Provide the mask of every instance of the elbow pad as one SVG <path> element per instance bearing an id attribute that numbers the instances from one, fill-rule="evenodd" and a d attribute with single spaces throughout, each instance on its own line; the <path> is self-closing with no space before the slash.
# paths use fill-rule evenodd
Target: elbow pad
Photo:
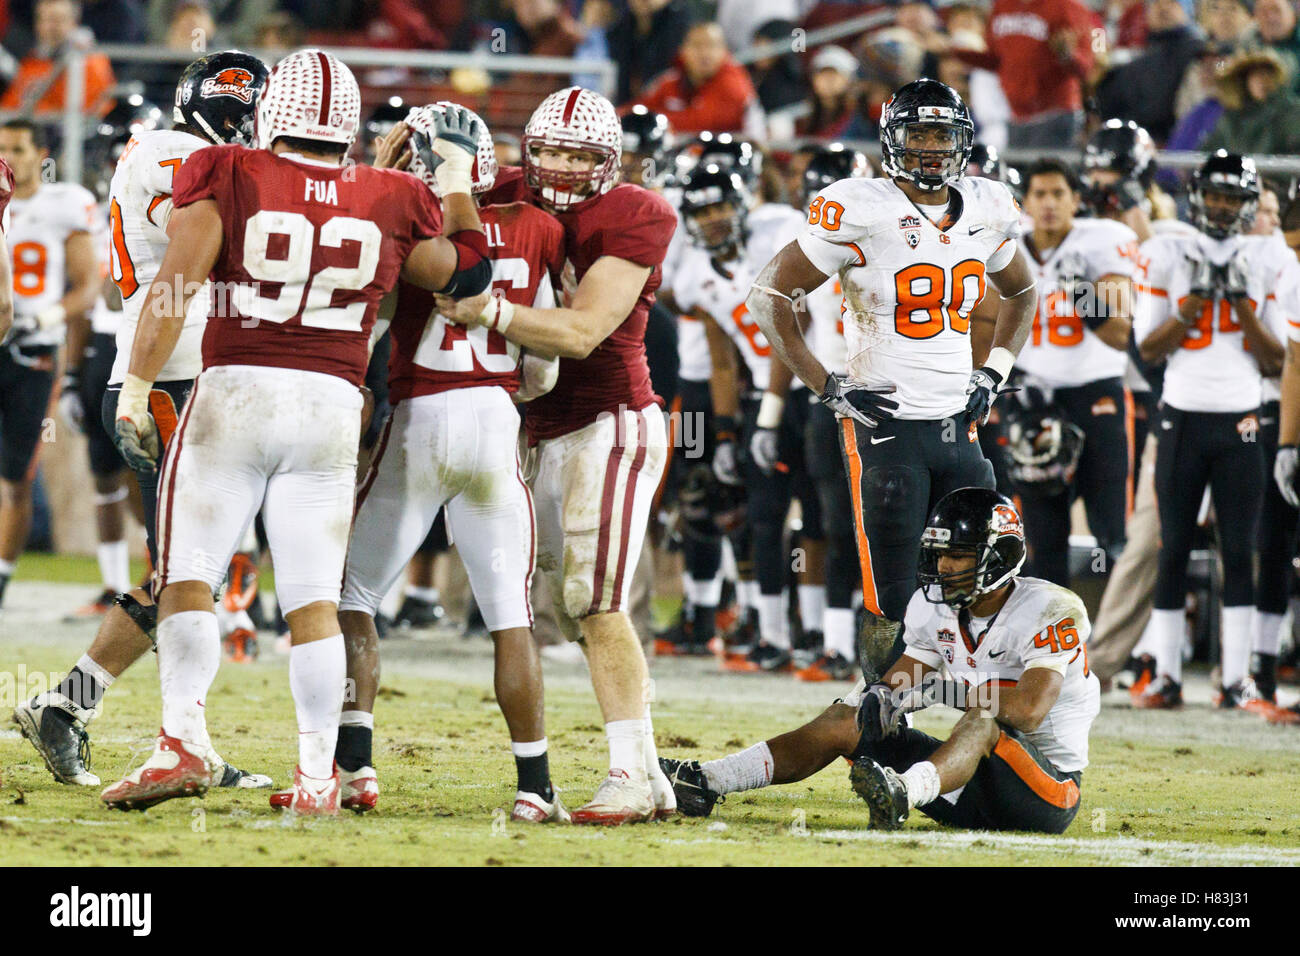
<path id="1" fill-rule="evenodd" d="M 453 298 L 468 298 L 483 292 L 491 282 L 492 266 L 484 233 L 477 230 L 461 230 L 446 237 L 456 249 L 457 257 L 456 269 L 448 283 L 440 292 Z"/>

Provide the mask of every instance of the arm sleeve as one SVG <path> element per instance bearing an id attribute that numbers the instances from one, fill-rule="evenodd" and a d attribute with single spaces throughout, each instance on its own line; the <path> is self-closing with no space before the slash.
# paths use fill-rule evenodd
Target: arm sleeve
<path id="1" fill-rule="evenodd" d="M 866 265 L 865 253 L 869 211 L 862 207 L 867 204 L 853 196 L 852 180 L 842 180 L 826 188 L 813 200 L 810 208 L 816 208 L 797 240 L 800 248 L 812 264 L 827 276 L 835 275 L 844 268 Z"/>

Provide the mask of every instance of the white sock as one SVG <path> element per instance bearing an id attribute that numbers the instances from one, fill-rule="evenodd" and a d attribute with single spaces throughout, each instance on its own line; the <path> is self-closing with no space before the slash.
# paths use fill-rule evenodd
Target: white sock
<path id="1" fill-rule="evenodd" d="M 91 677 L 106 689 L 112 686 L 116 678 L 101 665 L 95 661 L 87 654 L 83 654 L 74 666 L 85 674 Z"/>
<path id="2" fill-rule="evenodd" d="M 643 722 L 644 734 L 643 752 L 644 756 L 644 765 L 647 775 L 652 778 L 662 772 L 659 766 L 658 758 L 650 707 L 647 705 Z"/>
<path id="3" fill-rule="evenodd" d="M 824 650 L 827 654 L 837 653 L 852 662 L 855 658 L 855 613 L 852 609 L 827 607 L 823 614 Z"/>
<path id="4" fill-rule="evenodd" d="M 357 726 L 373 730 L 374 724 L 374 717 L 373 713 L 359 710 L 345 710 L 341 712 L 339 726 Z"/>
<path id="5" fill-rule="evenodd" d="M 116 541 L 99 543 L 97 547 L 97 558 L 102 581 L 106 589 L 110 589 L 119 594 L 131 590 L 129 563 L 129 552 L 127 540 L 123 539 Z"/>
<path id="6" fill-rule="evenodd" d="M 764 787 L 771 783 L 774 766 L 772 755 L 766 742 L 761 742 L 744 750 L 720 759 L 707 762 L 701 767 L 711 790 L 723 794 Z"/>
<path id="7" fill-rule="evenodd" d="M 1267 654 L 1276 656 L 1279 652 L 1280 646 L 1281 628 L 1285 615 L 1280 613 L 1263 612 L 1256 609 L 1252 619 L 1252 628 L 1251 651 L 1255 653 Z"/>
<path id="8" fill-rule="evenodd" d="M 1152 619 L 1149 617 L 1138 643 L 1131 652 L 1133 657 L 1140 657 L 1144 655 L 1156 656 L 1156 643 L 1153 637 L 1153 630 Z"/>
<path id="9" fill-rule="evenodd" d="M 346 655 L 342 634 L 337 634 L 327 638 L 290 647 L 289 678 L 298 725 L 299 768 L 304 775 L 318 779 L 331 778 L 347 672 Z"/>
<path id="10" fill-rule="evenodd" d="M 544 737 L 537 741 L 527 742 L 511 742 L 512 755 L 521 758 L 533 758 L 546 755 L 548 747 L 548 739 Z"/>
<path id="11" fill-rule="evenodd" d="M 909 807 L 923 806 L 938 798 L 940 794 L 940 778 L 936 767 L 930 761 L 922 761 L 913 765 L 900 775 L 907 790 Z"/>
<path id="12" fill-rule="evenodd" d="M 7 577 L 11 577 L 16 567 L 16 563 L 7 561 L 0 559 L 0 576 Z"/>
<path id="13" fill-rule="evenodd" d="M 644 773 L 645 763 L 645 745 L 646 727 L 644 719 L 630 719 L 606 722 L 605 727 L 609 749 L 611 771 L 621 770 L 630 774 Z"/>
<path id="14" fill-rule="evenodd" d="M 716 574 L 711 580 L 700 580 L 690 579 L 690 588 L 688 592 L 692 604 L 696 607 L 709 607 L 716 608 L 721 602 L 721 596 L 723 581 L 720 574 Z"/>
<path id="15" fill-rule="evenodd" d="M 758 594 L 758 586 L 756 581 L 750 580 L 737 580 L 736 587 L 737 604 L 742 613 L 749 608 L 756 606 Z"/>
<path id="16" fill-rule="evenodd" d="M 774 595 L 759 594 L 757 604 L 760 638 L 764 643 L 787 651 L 791 646 L 785 609 L 784 595 L 779 593 Z"/>
<path id="17" fill-rule="evenodd" d="M 405 589 L 405 595 L 429 603 L 438 603 L 440 598 L 438 589 L 433 587 L 427 588 L 407 585 Z"/>
<path id="18" fill-rule="evenodd" d="M 1250 606 L 1235 606 L 1222 608 L 1221 651 L 1221 682 L 1224 687 L 1231 687 L 1248 675 L 1251 651 L 1251 618 L 1255 609 Z"/>
<path id="19" fill-rule="evenodd" d="M 826 607 L 826 590 L 824 585 L 811 585 L 799 584 L 797 590 L 800 618 L 805 631 L 812 631 L 822 628 L 824 614 Z"/>
<path id="20" fill-rule="evenodd" d="M 1185 638 L 1185 612 L 1181 609 L 1167 610 L 1153 609 L 1149 626 L 1158 676 L 1167 676 L 1176 682 L 1181 683 L 1182 669 L 1182 651 Z"/>
<path id="21" fill-rule="evenodd" d="M 206 724 L 204 705 L 206 695 L 218 671 L 220 660 L 220 638 L 215 613 L 202 611 L 187 611 L 171 615 L 157 625 L 157 652 L 160 686 L 163 708 L 163 728 L 166 734 L 202 747 L 211 747 Z"/>

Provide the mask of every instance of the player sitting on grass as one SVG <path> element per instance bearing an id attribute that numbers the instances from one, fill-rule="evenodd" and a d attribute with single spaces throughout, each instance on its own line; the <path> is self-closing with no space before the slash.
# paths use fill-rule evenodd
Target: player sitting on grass
<path id="1" fill-rule="evenodd" d="M 1040 579 L 1016 576 L 1026 556 L 1021 518 L 1012 501 L 989 489 L 961 488 L 939 500 L 922 535 L 920 583 L 906 610 L 903 654 L 876 685 L 858 684 L 851 694 L 802 727 L 732 755 L 705 763 L 661 759 L 685 815 L 706 816 L 723 794 L 805 779 L 840 757 L 852 759 L 851 784 L 868 805 L 873 828 L 901 828 L 913 806 L 942 824 L 968 828 L 1064 832 L 1078 810 L 1082 770 L 1087 764 L 1088 730 L 1099 709 L 1099 683 L 1089 670 L 1085 646 L 1090 626 L 1081 600 L 1069 590 Z M 966 711 L 945 742 L 909 727 L 904 714 L 940 703 Z"/>

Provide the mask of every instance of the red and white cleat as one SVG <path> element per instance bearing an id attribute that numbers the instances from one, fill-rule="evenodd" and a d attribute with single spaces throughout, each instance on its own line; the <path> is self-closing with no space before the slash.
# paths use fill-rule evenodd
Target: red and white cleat
<path id="1" fill-rule="evenodd" d="M 653 817 L 656 807 L 650 784 L 643 770 L 630 772 L 620 769 L 611 769 L 589 803 L 571 813 L 573 824 L 611 826 L 648 821 Z"/>
<path id="2" fill-rule="evenodd" d="M 346 771 L 339 767 L 338 774 L 341 786 L 340 807 L 360 813 L 376 808 L 379 791 L 376 772 L 373 767 L 366 766 L 354 771 Z"/>
<path id="3" fill-rule="evenodd" d="M 510 817 L 512 821 L 538 824 L 552 822 L 567 824 L 571 822 L 570 814 L 563 805 L 557 791 L 552 802 L 547 802 L 537 794 L 523 791 L 517 791 L 514 805 Z"/>
<path id="4" fill-rule="evenodd" d="M 286 809 L 300 816 L 319 815 L 337 815 L 340 801 L 340 781 L 338 769 L 336 765 L 333 775 L 328 778 L 312 778 L 302 773 L 300 768 L 295 768 L 294 787 L 290 790 L 280 791 L 271 795 L 269 802 L 273 808 Z"/>
<path id="5" fill-rule="evenodd" d="M 172 798 L 200 796 L 206 793 L 217 770 L 206 758 L 210 749 L 169 736 L 160 730 L 153 753 L 138 769 L 102 792 L 101 799 L 108 807 L 123 810 L 144 810 L 156 804 Z"/>

